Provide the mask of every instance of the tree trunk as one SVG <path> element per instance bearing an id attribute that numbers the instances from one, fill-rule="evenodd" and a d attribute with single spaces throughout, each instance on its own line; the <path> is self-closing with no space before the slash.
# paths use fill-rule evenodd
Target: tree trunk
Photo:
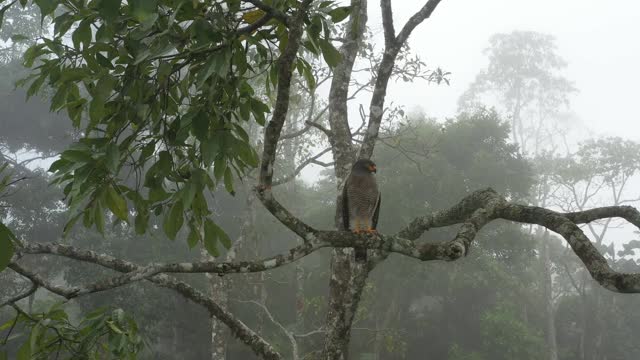
<path id="1" fill-rule="evenodd" d="M 546 336 L 549 360 L 558 360 L 558 354 L 555 323 L 555 314 L 553 300 L 553 295 L 552 291 L 553 287 L 553 282 L 551 270 L 551 263 L 549 249 L 549 244 L 550 238 L 548 229 L 545 228 L 542 244 L 542 249 L 541 253 L 543 269 L 544 297 L 546 325 Z"/>
<path id="2" fill-rule="evenodd" d="M 211 360 L 226 360 L 227 344 L 227 327 L 215 317 L 210 317 L 210 332 L 211 336 L 210 341 L 210 348 Z M 221 277 L 214 274 L 207 274 L 210 294 L 215 298 L 218 303 L 225 308 L 228 306 L 228 291 L 230 287 L 228 277 Z"/>
<path id="3" fill-rule="evenodd" d="M 240 229 L 241 233 L 227 253 L 223 261 L 231 262 L 236 260 L 237 251 L 245 242 L 246 238 L 251 237 L 255 223 L 255 197 L 251 191 L 247 191 L 247 198 L 245 208 L 243 212 L 243 222 Z M 211 360 L 226 360 L 228 331 L 227 326 L 215 317 L 210 317 L 210 331 L 211 335 L 210 342 L 210 346 Z M 206 275 L 208 282 L 209 292 L 221 307 L 227 309 L 229 300 L 228 295 L 231 288 L 232 279 L 228 276 L 218 276 L 217 274 L 207 273 Z M 214 260 L 203 248 L 202 253 L 203 260 Z"/>
<path id="4" fill-rule="evenodd" d="M 335 223 L 337 229 L 344 229 L 339 209 L 342 205 L 341 191 L 343 183 L 346 178 L 355 159 L 355 155 L 348 121 L 347 102 L 350 79 L 356 57 L 365 29 L 367 17 L 367 0 L 351 0 L 351 16 L 347 26 L 344 43 L 341 49 L 342 61 L 335 67 L 329 97 L 329 118 L 332 134 L 331 142 L 338 189 Z M 353 320 L 370 268 L 369 266 L 355 263 L 353 256 L 353 248 L 332 249 L 331 274 L 329 284 L 329 300 L 326 324 L 327 330 L 322 358 L 328 360 L 345 360 L 349 359 L 348 351 L 351 327 Z"/>

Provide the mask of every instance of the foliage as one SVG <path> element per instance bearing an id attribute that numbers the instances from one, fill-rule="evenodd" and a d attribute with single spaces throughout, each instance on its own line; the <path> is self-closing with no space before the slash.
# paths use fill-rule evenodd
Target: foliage
<path id="1" fill-rule="evenodd" d="M 544 353 L 540 351 L 543 347 L 544 341 L 541 334 L 531 329 L 515 315 L 514 310 L 503 306 L 499 306 L 484 313 L 481 322 L 482 333 L 484 341 L 483 346 L 488 359 L 523 359 L 531 360 L 544 358 Z"/>
<path id="2" fill-rule="evenodd" d="M 286 43 L 288 29 L 282 18 L 245 5 L 240 0 L 213 4 L 187 1 L 107 1 L 73 2 L 49 0 L 36 2 L 44 18 L 50 19 L 54 26 L 53 34 L 43 36 L 24 53 L 24 65 L 36 70 L 20 83 L 29 85 L 26 95 L 34 95 L 45 83 L 52 88 L 51 111 L 65 110 L 76 128 L 82 129 L 83 138 L 63 152 L 49 170 L 56 174 L 52 182 L 63 185 L 70 211 L 65 233 L 80 219 L 85 226 L 104 232 L 104 212 L 107 208 L 120 221 L 130 223 L 129 204 L 135 209 L 135 229 L 140 235 L 147 230 L 150 214 L 164 214 L 163 230 L 172 240 L 183 227 L 188 227 L 191 246 L 201 242 L 214 257 L 219 243 L 227 248 L 229 242 L 221 229 L 207 219 L 211 213 L 206 203 L 204 190 L 221 184 L 233 194 L 233 176 L 241 177 L 258 163 L 257 155 L 244 128 L 249 120 L 264 124 L 269 108 L 266 103 L 277 80 L 277 73 L 273 64 L 276 55 Z M 316 4 L 305 18 L 305 50 L 324 57 L 329 65 L 335 65 L 339 55 L 329 40 L 332 24 L 345 18 L 349 11 L 328 1 Z M 277 14 L 285 14 L 295 11 L 297 1 L 278 2 Z M 295 65 L 299 73 L 309 78 L 310 65 L 302 58 L 297 58 Z M 263 74 L 267 97 L 255 90 L 253 79 Z M 122 182 L 130 174 L 136 178 L 134 187 Z M 63 41 L 70 34 L 72 46 Z"/>
<path id="3" fill-rule="evenodd" d="M 136 324 L 122 309 L 113 308 L 100 308 L 88 314 L 75 324 L 64 310 L 62 303 L 57 303 L 41 314 L 29 314 L 20 312 L 12 319 L 0 326 L 0 331 L 6 331 L 5 342 L 13 343 L 23 341 L 16 353 L 16 359 L 50 359 L 54 357 L 62 359 L 101 359 L 105 358 L 136 359 L 138 354 L 142 351 L 144 345 Z"/>

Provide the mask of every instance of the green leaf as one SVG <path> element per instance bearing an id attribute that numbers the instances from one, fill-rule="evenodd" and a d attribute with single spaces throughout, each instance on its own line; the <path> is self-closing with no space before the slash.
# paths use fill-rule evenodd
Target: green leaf
<path id="1" fill-rule="evenodd" d="M 204 140 L 199 148 L 201 148 L 202 160 L 205 166 L 210 166 L 214 161 L 214 160 L 218 154 L 220 149 L 220 145 L 216 137 L 215 137 Z"/>
<path id="2" fill-rule="evenodd" d="M 75 21 L 74 17 L 69 11 L 56 17 L 54 21 L 54 34 L 59 36 L 67 34 L 66 33 L 71 27 Z"/>
<path id="3" fill-rule="evenodd" d="M 157 0 L 129 0 L 131 14 L 141 23 L 146 23 L 151 21 L 157 18 Z"/>
<path id="4" fill-rule="evenodd" d="M 331 68 L 335 67 L 339 63 L 341 59 L 341 55 L 337 49 L 326 39 L 319 39 L 319 44 L 322 51 L 323 58 L 326 62 Z"/>
<path id="5" fill-rule="evenodd" d="M 83 216 L 83 213 L 79 213 L 75 215 L 65 224 L 65 225 L 63 229 L 63 238 L 65 238 L 69 235 L 70 231 L 81 216 Z"/>
<path id="6" fill-rule="evenodd" d="M 105 20 L 108 23 L 112 22 L 119 14 L 120 5 L 122 0 L 98 0 L 96 6 L 99 13 Z"/>
<path id="7" fill-rule="evenodd" d="M 148 211 L 142 211 L 138 210 L 138 213 L 135 219 L 135 223 L 134 225 L 136 234 L 141 235 L 145 233 L 148 226 L 149 216 L 149 215 Z"/>
<path id="8" fill-rule="evenodd" d="M 128 220 L 128 209 L 126 199 L 120 194 L 117 191 L 113 186 L 107 186 L 106 197 L 105 201 L 108 207 L 115 216 L 121 220 L 126 221 Z"/>
<path id="9" fill-rule="evenodd" d="M 71 162 L 79 163 L 83 163 L 92 162 L 93 160 L 89 149 L 85 150 L 66 150 L 61 154 L 61 158 L 67 160 Z"/>
<path id="10" fill-rule="evenodd" d="M 93 212 L 94 218 L 94 222 L 96 226 L 96 228 L 100 234 L 104 235 L 105 224 L 104 213 L 102 203 L 100 200 L 97 200 L 93 210 L 95 211 Z"/>
<path id="11" fill-rule="evenodd" d="M 231 246 L 231 240 L 224 230 L 211 220 L 206 218 L 205 225 L 205 237 L 215 238 L 214 243 L 220 242 L 228 250 Z M 218 256 L 217 254 L 213 256 Z M 208 231 L 208 236 L 207 234 Z M 217 248 L 216 251 L 217 253 Z"/>
<path id="12" fill-rule="evenodd" d="M 202 142 L 207 141 L 209 130 L 209 126 L 210 122 L 209 117 L 205 111 L 199 111 L 194 118 L 193 116 L 192 125 L 192 129 L 193 133 L 198 140 Z"/>
<path id="13" fill-rule="evenodd" d="M 14 253 L 14 247 L 11 241 L 16 238 L 13 234 L 4 224 L 0 223 L 0 272 L 2 272 L 8 265 Z"/>
<path id="14" fill-rule="evenodd" d="M 38 6 L 42 15 L 43 18 L 48 15 L 52 14 L 54 12 L 58 5 L 59 1 L 55 0 L 35 0 L 35 2 Z"/>
<path id="15" fill-rule="evenodd" d="M 249 11 L 245 13 L 242 15 L 242 19 L 249 24 L 253 24 L 260 19 L 266 14 L 263 10 L 259 9 L 254 9 L 256 10 Z"/>
<path id="16" fill-rule="evenodd" d="M 184 212 L 182 200 L 179 200 L 174 203 L 169 213 L 166 214 L 163 225 L 163 229 L 165 233 L 171 240 L 175 240 L 178 232 L 183 225 L 184 219 L 183 212 Z"/>
<path id="17" fill-rule="evenodd" d="M 89 19 L 84 19 L 86 20 L 81 21 L 79 25 L 73 33 L 72 36 L 72 41 L 76 50 L 80 50 L 80 43 L 83 49 L 87 49 L 91 41 L 92 35 L 91 26 L 90 28 L 91 22 Z"/>
<path id="18" fill-rule="evenodd" d="M 349 6 L 345 6 L 347 7 L 338 7 L 332 10 L 328 13 L 334 23 L 338 23 L 342 21 L 348 17 L 350 13 L 351 9 Z"/>
<path id="19" fill-rule="evenodd" d="M 190 227 L 190 231 L 187 238 L 187 242 L 190 249 L 194 248 L 200 241 L 200 233 L 199 229 L 194 226 L 196 225 L 191 225 Z"/>
<path id="20" fill-rule="evenodd" d="M 228 167 L 227 167 L 224 174 L 224 184 L 226 189 L 231 195 L 235 195 L 235 192 L 233 186 L 233 179 L 231 171 L 232 170 Z"/>
<path id="21" fill-rule="evenodd" d="M 258 155 L 254 149 L 252 148 L 250 144 L 240 141 L 236 141 L 237 146 L 234 149 L 237 153 L 240 159 L 246 164 L 254 168 L 258 166 L 259 160 Z"/>
<path id="22" fill-rule="evenodd" d="M 205 249 L 214 257 L 218 257 L 220 254 L 218 250 L 216 245 L 218 237 L 218 231 L 219 227 L 210 219 L 205 219 L 204 230 L 205 235 L 204 240 Z"/>
<path id="23" fill-rule="evenodd" d="M 186 209 L 190 208 L 193 200 L 198 189 L 197 189 L 196 185 L 191 182 L 187 182 L 181 191 L 183 204 Z"/>
<path id="24" fill-rule="evenodd" d="M 217 158 L 214 164 L 214 176 L 216 180 L 216 181 L 220 181 L 223 177 L 226 169 L 227 167 L 226 159 L 224 158 Z"/>
<path id="25" fill-rule="evenodd" d="M 215 73 L 221 77 L 225 76 L 229 68 L 230 52 L 226 49 L 219 52 L 213 53 L 198 74 L 198 77 L 196 81 L 196 88 L 200 89 L 204 84 L 208 78 Z"/>
<path id="26" fill-rule="evenodd" d="M 264 126 L 266 121 L 265 114 L 266 113 L 270 113 L 270 110 L 268 106 L 259 100 L 255 98 L 251 98 L 251 109 L 256 122 L 262 126 Z"/>
<path id="27" fill-rule="evenodd" d="M 30 341 L 25 341 L 24 343 L 19 349 L 17 353 L 17 360 L 30 360 L 33 358 L 31 357 L 32 353 L 30 343 Z"/>
<path id="28" fill-rule="evenodd" d="M 108 170 L 112 172 L 112 173 L 116 173 L 119 166 L 120 160 L 120 153 L 118 145 L 113 143 L 110 143 L 107 148 L 105 157 L 106 163 Z"/>
<path id="29" fill-rule="evenodd" d="M 93 125 L 99 124 L 102 120 L 105 114 L 105 103 L 103 99 L 97 98 L 93 98 L 90 103 L 89 107 L 89 111 L 90 123 Z"/>
<path id="30" fill-rule="evenodd" d="M 105 76 L 100 77 L 96 84 L 93 96 L 100 99 L 104 101 L 108 99 L 112 92 L 116 84 L 117 80 L 113 77 L 107 74 L 103 75 Z"/>

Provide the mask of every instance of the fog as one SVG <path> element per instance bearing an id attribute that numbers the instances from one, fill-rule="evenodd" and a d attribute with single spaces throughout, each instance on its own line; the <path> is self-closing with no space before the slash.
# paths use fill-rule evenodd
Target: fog
<path id="1" fill-rule="evenodd" d="M 640 125 L 636 108 L 640 78 L 640 4 L 633 2 L 485 0 L 369 0 L 366 30 L 357 13 L 359 1 L 193 1 L 151 0 L 66 2 L 0 2 L 0 359 L 371 360 L 632 360 L 640 359 L 640 239 Z M 382 10 L 391 3 L 396 34 L 424 3 L 438 6 L 408 37 L 409 55 L 396 39 L 385 39 Z M 426 80 L 428 72 L 439 68 L 447 74 L 441 83 Z"/>
<path id="2" fill-rule="evenodd" d="M 453 116 L 457 110 L 457 99 L 473 80 L 480 69 L 488 63 L 482 52 L 487 46 L 489 37 L 496 33 L 508 33 L 515 30 L 528 30 L 554 35 L 558 49 L 557 53 L 567 61 L 566 77 L 573 82 L 580 92 L 572 97 L 571 108 L 583 126 L 598 134 L 620 136 L 635 140 L 640 139 L 637 112 L 635 106 L 637 90 L 636 85 L 640 80 L 640 43 L 636 39 L 640 26 L 636 15 L 640 8 L 637 3 L 617 1 L 605 4 L 595 1 L 554 1 L 489 0 L 485 1 L 443 1 L 430 20 L 412 35 L 409 42 L 414 50 L 432 66 L 439 66 L 451 72 L 451 86 L 425 86 L 421 83 L 407 84 L 401 82 L 390 85 L 388 99 L 404 104 L 409 108 L 419 106 L 429 115 L 441 118 Z M 406 0 L 394 6 L 394 17 L 397 23 L 402 23 L 422 5 L 420 1 Z M 373 30 L 381 34 L 381 22 L 377 4 L 371 4 Z"/>

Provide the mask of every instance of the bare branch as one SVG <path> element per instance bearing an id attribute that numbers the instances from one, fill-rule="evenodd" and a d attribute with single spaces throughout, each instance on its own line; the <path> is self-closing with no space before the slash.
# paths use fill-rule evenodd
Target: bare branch
<path id="1" fill-rule="evenodd" d="M 305 123 L 310 126 L 314 127 L 318 129 L 327 135 L 327 137 L 332 138 L 333 136 L 333 132 L 320 124 L 316 122 L 308 121 L 305 122 Z"/>
<path id="2" fill-rule="evenodd" d="M 262 309 L 272 323 L 278 327 L 285 335 L 288 339 L 291 345 L 292 349 L 292 360 L 300 360 L 298 345 L 297 341 L 294 334 L 287 329 L 284 325 L 277 320 L 265 305 L 257 301 L 249 300 L 236 300 L 236 302 L 243 303 L 250 303 L 255 305 Z"/>
<path id="3" fill-rule="evenodd" d="M 304 168 L 313 163 L 319 158 L 331 151 L 331 147 L 323 150 L 317 154 L 307 159 L 298 165 L 294 171 L 290 174 L 281 179 L 277 180 L 273 182 L 272 186 L 280 185 L 288 182 L 294 179 Z"/>
<path id="4" fill-rule="evenodd" d="M 305 0 L 300 6 L 297 12 L 290 23 L 287 45 L 282 54 L 277 61 L 278 77 L 277 94 L 275 107 L 272 118 L 267 125 L 264 137 L 264 146 L 260 171 L 259 183 L 261 188 L 268 190 L 270 189 L 273 176 L 273 167 L 275 160 L 277 147 L 289 107 L 290 99 L 290 90 L 293 70 L 292 64 L 295 59 L 299 47 L 304 25 L 303 19 L 311 0 Z"/>
<path id="5" fill-rule="evenodd" d="M 285 134 L 280 137 L 280 140 L 285 140 L 295 138 L 300 136 L 308 132 L 311 127 L 312 126 L 307 123 L 304 123 L 307 125 L 301 129 L 288 134 Z"/>
<path id="6" fill-rule="evenodd" d="M 9 268 L 28 279 L 34 284 L 38 286 L 46 289 L 53 293 L 63 297 L 68 300 L 74 298 L 78 292 L 79 288 L 66 287 L 54 284 L 34 272 L 29 270 L 14 262 L 9 264 Z"/>
<path id="7" fill-rule="evenodd" d="M 361 158 L 371 158 L 384 112 L 384 102 L 386 95 L 388 82 L 394 68 L 396 58 L 401 48 L 417 25 L 430 16 L 440 2 L 440 0 L 429 0 L 419 11 L 410 18 L 394 41 L 385 41 L 385 49 L 384 54 L 376 75 L 376 83 L 374 88 L 369 110 L 369 122 L 358 157 Z M 388 14 L 385 16 L 391 16 L 389 7 Z M 385 28 L 385 36 L 388 31 Z M 386 1 L 382 0 L 381 5 Z"/>
<path id="8" fill-rule="evenodd" d="M 17 295 L 7 300 L 2 303 L 0 303 L 0 308 L 10 304 L 15 303 L 25 298 L 30 296 L 37 291 L 38 287 L 38 285 L 33 282 L 31 282 L 31 287 L 25 292 Z"/>
<path id="9" fill-rule="evenodd" d="M 395 41 L 395 30 L 393 20 L 393 16 L 391 2 L 390 0 L 381 0 L 380 3 L 382 14 L 382 19 L 384 32 L 385 44 L 385 48 L 391 48 Z"/>
<path id="10" fill-rule="evenodd" d="M 405 43 L 412 32 L 416 27 L 426 19 L 429 18 L 440 2 L 442 0 L 429 0 L 420 10 L 409 19 L 400 32 L 397 37 L 395 41 L 395 46 L 401 45 Z"/>

